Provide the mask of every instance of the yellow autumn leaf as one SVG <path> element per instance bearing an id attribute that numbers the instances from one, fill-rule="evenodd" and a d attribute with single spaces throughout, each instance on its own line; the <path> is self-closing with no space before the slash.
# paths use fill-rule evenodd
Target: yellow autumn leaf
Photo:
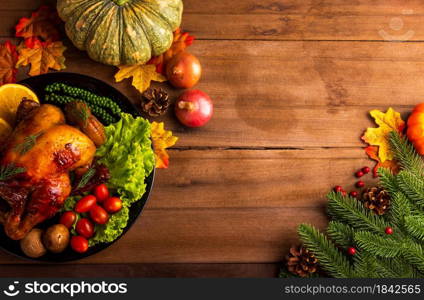
<path id="1" fill-rule="evenodd" d="M 119 70 L 115 75 L 116 82 L 120 82 L 124 79 L 132 77 L 132 85 L 141 93 L 148 89 L 152 81 L 163 82 L 167 79 L 161 74 L 156 71 L 156 66 L 151 64 L 145 64 L 143 65 L 128 65 L 118 66 Z"/>
<path id="2" fill-rule="evenodd" d="M 65 58 L 63 54 L 66 48 L 61 41 L 53 42 L 49 41 L 43 42 L 35 38 L 29 38 L 23 43 L 18 47 L 19 57 L 16 66 L 18 68 L 22 66 L 31 65 L 29 73 L 30 76 L 34 76 L 46 73 L 51 69 L 59 71 L 65 68 Z"/>
<path id="3" fill-rule="evenodd" d="M 159 123 L 155 122 L 151 122 L 151 134 L 156 161 L 156 168 L 167 168 L 169 164 L 169 156 L 166 149 L 173 146 L 177 142 L 178 138 L 172 135 L 172 131 L 168 131 L 164 129 L 164 122 Z"/>
<path id="4" fill-rule="evenodd" d="M 389 137 L 389 133 L 393 131 L 402 132 L 405 126 L 405 123 L 402 119 L 399 112 L 397 112 L 391 108 L 389 108 L 386 113 L 382 112 L 378 110 L 373 110 L 369 113 L 374 119 L 376 123 L 379 127 L 375 128 L 368 128 L 362 138 L 365 142 L 369 144 L 374 146 L 378 146 L 378 157 L 383 164 L 386 160 L 393 160 L 394 158 L 393 152 L 390 150 Z"/>

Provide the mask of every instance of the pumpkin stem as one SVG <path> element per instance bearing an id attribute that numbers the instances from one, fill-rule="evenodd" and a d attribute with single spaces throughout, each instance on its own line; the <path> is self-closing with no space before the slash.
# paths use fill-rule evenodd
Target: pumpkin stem
<path id="1" fill-rule="evenodd" d="M 124 5 L 125 4 L 129 1 L 131 0 L 113 0 L 113 2 L 116 2 L 114 3 L 120 6 Z"/>

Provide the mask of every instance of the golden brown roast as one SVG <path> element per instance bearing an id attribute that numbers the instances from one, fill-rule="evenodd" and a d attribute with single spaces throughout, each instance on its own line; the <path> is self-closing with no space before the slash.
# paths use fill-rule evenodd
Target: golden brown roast
<path id="1" fill-rule="evenodd" d="M 74 127 L 65 124 L 65 118 L 61 110 L 56 106 L 45 104 L 35 108 L 33 106 L 29 112 L 17 126 L 5 145 L 0 162 L 0 166 L 4 168 L 21 168 L 22 172 L 10 178 L 0 181 L 0 197 L 8 203 L 0 207 L 0 219 L 3 223 L 6 234 L 14 240 L 22 239 L 34 226 L 53 216 L 62 207 L 65 200 L 71 192 L 71 185 L 69 175 L 69 171 L 90 165 L 93 159 L 96 148 L 93 142 L 84 134 Z"/>

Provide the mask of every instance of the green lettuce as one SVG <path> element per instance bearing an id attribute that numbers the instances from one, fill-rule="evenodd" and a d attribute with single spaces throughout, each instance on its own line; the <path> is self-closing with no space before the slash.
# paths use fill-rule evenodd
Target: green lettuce
<path id="1" fill-rule="evenodd" d="M 155 166 L 154 153 L 152 149 L 150 137 L 151 136 L 150 123 L 143 118 L 139 117 L 134 118 L 132 115 L 123 113 L 120 121 L 110 125 L 105 128 L 107 137 L 107 142 L 97 150 L 96 155 L 98 162 L 103 164 L 108 167 L 111 177 L 107 185 L 112 194 L 119 195 L 123 203 L 123 208 L 118 212 L 110 216 L 108 223 L 104 225 L 96 225 L 96 232 L 94 237 L 90 239 L 90 246 L 100 243 L 112 242 L 121 235 L 128 222 L 129 214 L 129 208 L 131 204 L 137 201 L 142 197 L 146 190 L 145 178 L 149 176 Z"/>

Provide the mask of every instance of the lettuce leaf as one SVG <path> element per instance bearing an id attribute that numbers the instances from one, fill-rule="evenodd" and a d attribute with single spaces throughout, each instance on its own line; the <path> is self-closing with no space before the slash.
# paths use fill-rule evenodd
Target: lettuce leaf
<path id="1" fill-rule="evenodd" d="M 131 204 L 137 201 L 142 197 L 146 190 L 145 178 L 149 176 L 155 165 L 154 153 L 152 149 L 150 137 L 151 136 L 150 123 L 145 119 L 140 117 L 134 118 L 132 115 L 123 113 L 120 121 L 110 125 L 105 128 L 107 137 L 107 142 L 97 150 L 96 155 L 99 159 L 98 162 L 107 166 L 110 172 L 111 177 L 107 185 L 112 194 L 119 195 L 123 203 L 123 208 L 119 212 L 112 215 L 107 224 L 96 226 L 96 232 L 94 237 L 90 241 L 91 246 L 101 242 L 111 242 L 116 239 L 120 235 L 127 224 L 129 215 L 129 208 Z"/>

